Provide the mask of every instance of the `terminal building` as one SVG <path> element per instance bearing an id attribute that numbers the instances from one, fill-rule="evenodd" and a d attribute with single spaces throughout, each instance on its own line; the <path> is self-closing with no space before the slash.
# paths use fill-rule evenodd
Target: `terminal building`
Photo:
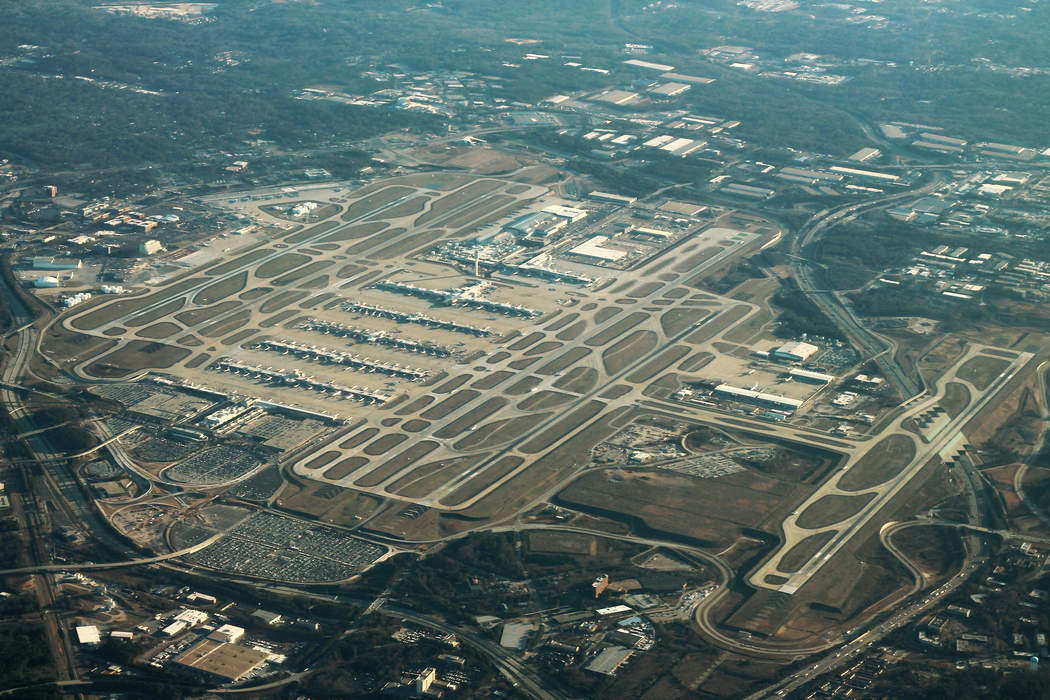
<path id="1" fill-rule="evenodd" d="M 772 394 L 764 393 L 749 389 L 740 388 L 727 384 L 720 384 L 712 390 L 717 397 L 783 411 L 792 412 L 797 410 L 803 405 L 804 401 Z"/>

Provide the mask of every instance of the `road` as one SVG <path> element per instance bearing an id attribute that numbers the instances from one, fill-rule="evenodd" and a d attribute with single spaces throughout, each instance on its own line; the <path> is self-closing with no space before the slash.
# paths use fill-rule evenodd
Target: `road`
<path id="1" fill-rule="evenodd" d="M 151 564 L 178 558 L 202 550 L 219 540 L 226 533 L 217 533 L 193 546 L 161 555 L 114 562 L 40 565 L 4 570 L 0 570 L 0 576 L 41 573 L 46 572 L 84 571 L 116 569 Z"/>
<path id="2" fill-rule="evenodd" d="M 1014 490 L 1020 500 L 1029 510 L 1044 526 L 1050 528 L 1050 516 L 1037 504 L 1028 497 L 1024 489 L 1024 478 L 1029 468 L 1034 461 L 1044 455 L 1050 454 L 1050 401 L 1050 385 L 1048 379 L 1047 362 L 1043 362 L 1037 369 L 1042 394 L 1040 403 L 1044 428 L 1042 438 L 1028 459 L 1024 461 L 1015 473 L 1013 482 Z"/>
<path id="3" fill-rule="evenodd" d="M 914 440 L 916 450 L 910 462 L 895 476 L 876 486 L 861 490 L 841 488 L 840 483 L 857 464 L 861 455 L 856 455 L 839 471 L 817 488 L 783 523 L 783 542 L 778 551 L 753 572 L 747 581 L 756 588 L 768 588 L 793 595 L 814 576 L 912 481 L 931 459 L 938 457 L 944 462 L 966 444 L 962 431 L 969 421 L 982 411 L 1034 356 L 1030 353 L 1020 353 L 1000 375 L 982 392 L 957 374 L 965 359 L 978 356 L 984 346 L 972 346 L 950 372 L 938 380 L 938 391 L 930 398 L 914 402 L 875 438 L 880 439 L 892 435 Z M 949 381 L 967 385 L 971 398 L 967 406 L 937 432 L 918 441 L 905 427 L 905 422 L 937 405 Z M 819 527 L 799 525 L 799 521 L 806 518 L 808 509 L 822 499 L 832 496 L 854 497 L 861 494 L 873 494 L 864 506 L 846 518 Z M 790 571 L 781 568 L 781 561 L 794 545 L 819 533 L 831 533 L 830 539 L 801 567 Z M 979 490 L 979 483 L 971 487 Z"/>
<path id="4" fill-rule="evenodd" d="M 842 331 L 851 344 L 873 359 L 880 371 L 903 400 L 914 396 L 922 390 L 921 382 L 907 374 L 892 357 L 892 346 L 862 325 L 836 292 L 827 290 L 823 267 L 807 257 L 808 250 L 819 235 L 832 226 L 846 222 L 865 212 L 885 207 L 895 202 L 928 194 L 941 186 L 945 181 L 935 174 L 931 181 L 920 187 L 866 201 L 823 210 L 814 215 L 791 241 L 790 248 L 794 277 L 800 288 Z"/>

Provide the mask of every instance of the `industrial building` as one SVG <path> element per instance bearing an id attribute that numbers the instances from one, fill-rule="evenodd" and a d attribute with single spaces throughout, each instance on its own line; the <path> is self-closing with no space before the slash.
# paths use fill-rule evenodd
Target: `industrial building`
<path id="1" fill-rule="evenodd" d="M 63 259 L 46 256 L 36 256 L 31 259 L 31 268 L 41 270 L 65 270 L 80 269 L 83 262 L 79 259 Z"/>
<path id="2" fill-rule="evenodd" d="M 597 191 L 593 191 L 589 193 L 588 197 L 595 200 L 627 206 L 631 206 L 637 201 L 635 197 L 630 197 Z"/>
<path id="3" fill-rule="evenodd" d="M 518 650 L 525 650 L 529 636 L 535 631 L 533 626 L 528 623 L 508 623 L 503 626 L 500 641 L 500 646 L 507 648 Z"/>
<path id="4" fill-rule="evenodd" d="M 569 250 L 568 254 L 602 261 L 611 262 L 618 261 L 627 256 L 627 251 L 605 247 L 605 243 L 609 240 L 609 236 L 598 235 L 590 238 L 584 242 Z"/>
<path id="5" fill-rule="evenodd" d="M 150 256 L 162 251 L 163 248 L 159 241 L 151 239 L 143 242 L 140 245 L 138 251 L 141 256 Z"/>
<path id="6" fill-rule="evenodd" d="M 269 657 L 268 652 L 205 638 L 175 658 L 174 662 L 179 665 L 228 682 L 238 680 L 265 663 Z"/>
<path id="7" fill-rule="evenodd" d="M 631 650 L 620 646 L 613 645 L 605 648 L 585 666 L 585 670 L 604 675 L 611 676 L 615 674 L 628 660 L 635 653 Z"/>
<path id="8" fill-rule="evenodd" d="M 797 368 L 793 368 L 788 373 L 791 378 L 798 381 L 811 384 L 826 385 L 834 381 L 836 376 Z"/>
<path id="9" fill-rule="evenodd" d="M 586 218 L 588 214 L 587 210 L 560 205 L 550 205 L 545 207 L 542 211 L 566 219 L 571 223 L 575 223 Z"/>
<path id="10" fill-rule="evenodd" d="M 225 643 L 235 643 L 244 635 L 245 631 L 243 628 L 229 624 L 225 624 L 220 627 L 208 635 L 208 639 Z"/>
<path id="11" fill-rule="evenodd" d="M 60 286 L 60 282 L 58 278 L 53 276 L 44 276 L 34 280 L 34 287 L 39 288 L 56 288 Z"/>
<path id="12" fill-rule="evenodd" d="M 805 362 L 816 353 L 819 351 L 819 347 L 804 342 L 796 341 L 791 341 L 777 348 L 772 351 L 772 358 L 792 362 Z"/>
<path id="13" fill-rule="evenodd" d="M 75 628 L 78 643 L 84 645 L 98 645 L 100 642 L 100 633 L 98 627 L 94 625 L 80 626 Z"/>

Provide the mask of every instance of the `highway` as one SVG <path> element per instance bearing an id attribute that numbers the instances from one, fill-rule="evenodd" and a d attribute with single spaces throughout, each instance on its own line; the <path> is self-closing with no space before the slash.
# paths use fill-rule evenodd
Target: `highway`
<path id="1" fill-rule="evenodd" d="M 907 374 L 892 357 L 892 346 L 863 326 L 835 292 L 827 289 L 827 283 L 823 281 L 824 269 L 807 257 L 807 252 L 820 233 L 834 225 L 843 223 L 862 213 L 884 207 L 898 201 L 924 195 L 934 191 L 945 182 L 936 174 L 929 183 L 917 188 L 861 202 L 823 210 L 814 215 L 791 241 L 790 250 L 794 277 L 800 288 L 843 332 L 852 345 L 874 360 L 880 371 L 904 401 L 922 391 L 921 382 Z"/>

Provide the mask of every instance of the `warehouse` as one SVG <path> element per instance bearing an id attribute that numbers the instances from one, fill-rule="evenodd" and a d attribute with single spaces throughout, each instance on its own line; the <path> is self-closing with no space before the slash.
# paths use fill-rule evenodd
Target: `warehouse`
<path id="1" fill-rule="evenodd" d="M 269 660 L 269 654 L 255 649 L 204 638 L 192 647 L 175 658 L 175 664 L 227 681 L 237 681 Z"/>
<path id="2" fill-rule="evenodd" d="M 632 205 L 636 202 L 636 198 L 624 196 L 598 191 L 593 191 L 588 194 L 591 199 L 628 206 Z"/>
<path id="3" fill-rule="evenodd" d="M 627 256 L 626 251 L 604 247 L 604 245 L 609 239 L 607 236 L 599 235 L 590 238 L 583 243 L 569 250 L 568 253 L 572 255 L 595 259 L 610 262 L 615 262 Z"/>
<path id="4" fill-rule="evenodd" d="M 784 344 L 772 352 L 773 357 L 776 359 L 794 362 L 805 362 L 816 353 L 819 351 L 819 347 L 806 343 L 797 341 L 793 341 Z"/>
<path id="5" fill-rule="evenodd" d="M 605 648 L 585 666 L 585 670 L 604 675 L 612 676 L 621 668 L 634 653 L 632 650 L 619 646 L 614 645 Z"/>
<path id="6" fill-rule="evenodd" d="M 560 205 L 550 205 L 543 208 L 543 212 L 566 219 L 571 223 L 575 223 L 586 218 L 588 214 L 587 210 Z"/>
<path id="7" fill-rule="evenodd" d="M 802 369 L 794 368 L 789 371 L 789 376 L 795 380 L 811 384 L 826 385 L 835 380 L 835 376 L 831 375 Z"/>

